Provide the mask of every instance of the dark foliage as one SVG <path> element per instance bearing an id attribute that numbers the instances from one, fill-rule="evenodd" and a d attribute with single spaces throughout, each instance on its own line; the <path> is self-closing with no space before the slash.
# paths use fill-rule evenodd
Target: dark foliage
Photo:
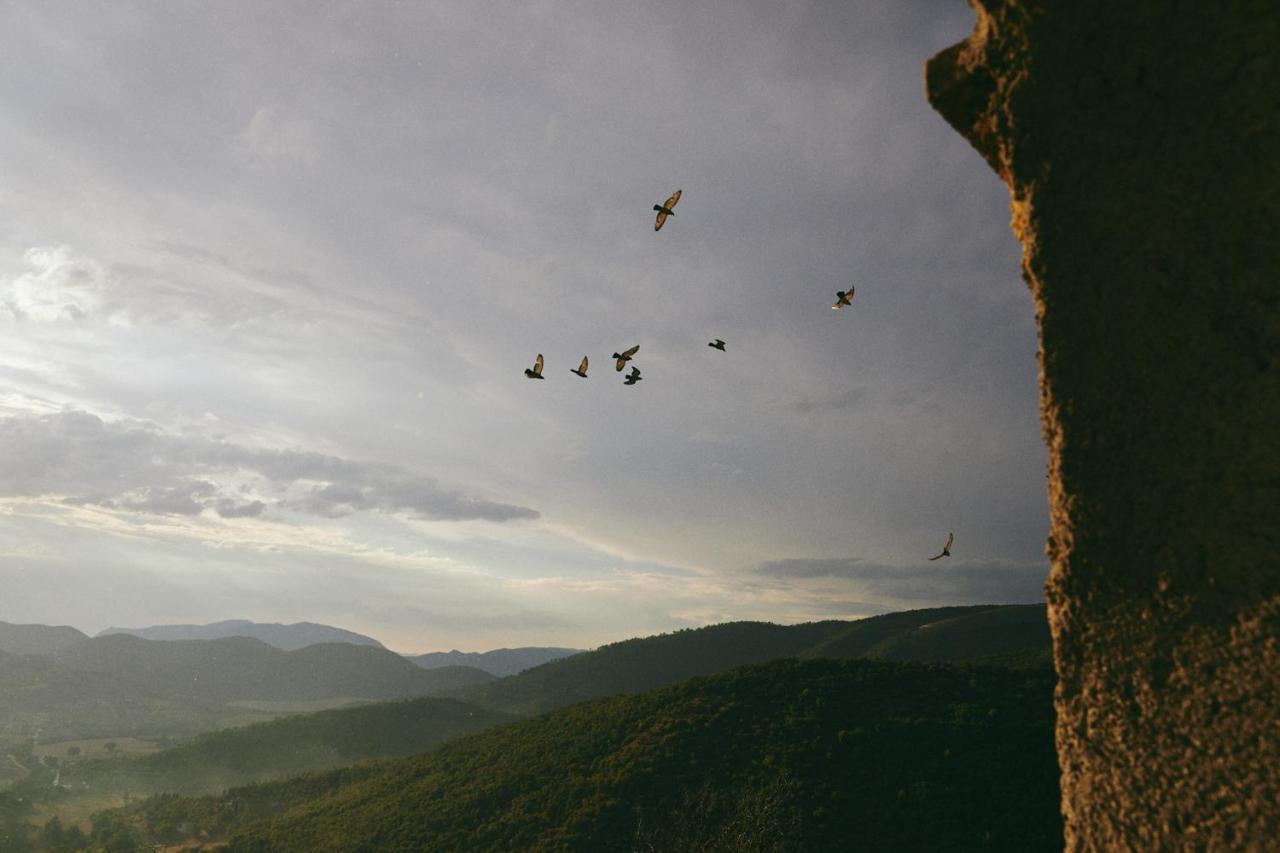
<path id="1" fill-rule="evenodd" d="M 928 625 L 962 617 L 987 616 L 977 623 L 964 622 L 934 640 L 926 633 L 910 647 L 915 659 L 950 659 L 1002 654 L 1015 650 L 1048 650 L 1049 640 L 1044 606 L 984 606 L 922 609 L 852 621 L 830 621 L 788 626 L 756 622 L 729 623 L 616 643 L 531 669 L 513 677 L 463 690 L 453 695 L 474 704 L 525 714 L 540 713 L 577 702 L 614 695 L 643 692 L 691 678 L 786 657 L 859 657 L 876 654 L 877 646 Z M 964 655 L 953 654 L 949 649 L 961 636 L 964 640 Z M 1038 633 L 1024 629 L 1028 618 L 1045 627 Z M 885 656 L 904 659 L 886 650 Z"/>
<path id="2" fill-rule="evenodd" d="M 427 755 L 233 791 L 216 798 L 153 801 L 143 812 L 150 828 L 184 826 L 213 836 L 231 833 L 233 850 L 630 850 L 689 845 L 705 850 L 1059 850 L 1062 842 L 1054 745 L 1051 672 L 957 665 L 825 660 L 787 660 L 687 682 L 651 693 L 586 703 L 448 744 Z"/>

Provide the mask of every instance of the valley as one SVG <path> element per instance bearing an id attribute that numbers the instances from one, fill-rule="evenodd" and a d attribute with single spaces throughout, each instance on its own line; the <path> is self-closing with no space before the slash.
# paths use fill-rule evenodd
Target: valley
<path id="1" fill-rule="evenodd" d="M 1060 836 L 1051 722 L 1052 672 L 1043 606 L 977 606 L 909 611 L 864 619 L 790 625 L 740 622 L 628 640 L 565 656 L 500 679 L 476 668 L 448 665 L 428 670 L 376 646 L 327 643 L 287 652 L 253 639 L 151 640 L 119 635 L 76 640 L 43 656 L 7 655 L 10 673 L 25 674 L 25 689 L 0 692 L 18 713 L 5 741 L 4 839 L 32 850 L 101 849 L 110 839 L 277 850 L 376 849 L 387 832 L 411 845 L 495 849 L 598 845 L 623 836 L 654 850 L 712 842 L 721 833 L 746 831 L 803 849 L 837 849 L 837 838 L 873 836 L 895 844 L 917 843 L 931 827 L 1008 849 L 1051 849 Z M 996 795 L 1020 808 L 992 808 L 986 797 Z"/>

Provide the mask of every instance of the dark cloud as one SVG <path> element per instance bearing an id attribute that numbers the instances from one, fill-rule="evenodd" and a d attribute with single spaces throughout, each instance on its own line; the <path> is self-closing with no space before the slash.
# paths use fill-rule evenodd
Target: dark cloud
<path id="1" fill-rule="evenodd" d="M 244 504 L 237 504 L 233 501 L 220 501 L 217 506 L 217 513 L 224 518 L 257 517 L 261 515 L 267 506 L 260 499 Z"/>
<path id="2" fill-rule="evenodd" d="M 856 558 L 840 559 L 788 559 L 763 563 L 755 570 L 760 574 L 774 578 L 803 580 L 825 578 L 856 582 L 869 596 L 906 601 L 943 601 L 959 603 L 1025 603 L 1042 601 L 1047 568 L 1044 564 L 1021 564 L 1003 561 L 963 561 L 911 566 L 892 566 L 864 561 Z"/>
<path id="3" fill-rule="evenodd" d="M 441 486 L 436 480 L 390 464 L 362 462 L 322 454 L 287 450 L 260 450 L 200 437 L 167 433 L 146 422 L 133 420 L 106 421 L 84 411 L 67 411 L 58 414 L 0 419 L 0 494 L 15 496 L 57 495 L 74 504 L 92 504 L 154 513 L 194 515 L 211 508 L 226 518 L 262 515 L 268 505 L 262 500 L 245 501 L 221 496 L 218 479 L 229 489 L 247 476 L 264 479 L 268 488 L 283 493 L 276 501 L 280 506 L 327 517 L 338 517 L 360 511 L 401 512 L 428 519 L 504 521 L 539 517 L 534 509 L 484 500 Z"/>

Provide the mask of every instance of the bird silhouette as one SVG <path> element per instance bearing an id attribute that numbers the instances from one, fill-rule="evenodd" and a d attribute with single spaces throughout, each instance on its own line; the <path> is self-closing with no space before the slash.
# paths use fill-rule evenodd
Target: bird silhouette
<path id="1" fill-rule="evenodd" d="M 661 229 L 668 216 L 674 216 L 673 208 L 679 200 L 682 194 L 682 190 L 677 190 L 674 194 L 667 199 L 662 205 L 655 204 L 653 210 L 658 212 L 655 221 L 655 232 Z"/>
<path id="2" fill-rule="evenodd" d="M 572 369 L 569 371 L 583 378 L 587 378 L 588 361 L 588 357 L 584 356 L 578 369 Z"/>
<path id="3" fill-rule="evenodd" d="M 544 366 L 544 360 L 543 355 L 539 353 L 536 358 L 533 368 L 526 368 L 524 374 L 527 378 L 534 379 L 543 379 L 542 373 Z"/>
<path id="4" fill-rule="evenodd" d="M 715 341 L 708 343 L 709 347 L 716 349 L 720 351 L 725 351 L 725 341 L 720 339 L 716 339 Z"/>
<path id="5" fill-rule="evenodd" d="M 633 385 L 642 379 L 639 368 L 633 365 L 630 372 L 624 380 L 624 385 Z"/>
<path id="6" fill-rule="evenodd" d="M 621 372 L 626 364 L 638 351 L 640 345 L 636 345 L 620 353 L 616 352 L 611 355 L 616 360 L 616 371 Z"/>
<path id="7" fill-rule="evenodd" d="M 948 539 L 941 553 L 934 557 L 928 558 L 930 562 L 950 555 L 950 548 L 954 542 L 954 532 L 949 533 Z"/>
<path id="8" fill-rule="evenodd" d="M 832 306 L 832 310 L 838 310 L 843 307 L 851 305 L 851 302 L 854 297 L 855 289 L 852 285 L 848 291 L 837 291 L 837 300 Z"/>

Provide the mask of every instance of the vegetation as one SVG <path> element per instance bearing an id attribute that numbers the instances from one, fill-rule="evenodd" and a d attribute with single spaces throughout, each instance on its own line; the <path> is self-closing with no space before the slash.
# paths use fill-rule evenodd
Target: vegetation
<path id="1" fill-rule="evenodd" d="M 192 703 L 225 703 L 245 699 L 268 700 L 312 700 L 338 696 L 374 699 L 389 699 L 436 693 L 494 680 L 492 675 L 472 668 L 456 666 L 427 671 L 382 648 L 338 643 L 318 644 L 289 653 L 252 638 L 234 637 L 213 640 L 151 641 L 121 633 L 79 642 L 55 654 L 52 659 L 62 668 L 82 672 L 102 673 L 145 693 Z"/>
<path id="2" fill-rule="evenodd" d="M 476 705 L 525 714 L 540 713 L 581 701 L 654 689 L 690 678 L 786 657 L 859 657 L 873 655 L 905 659 L 893 651 L 893 641 L 924 626 L 959 619 L 957 626 L 937 635 L 925 632 L 908 647 L 916 660 L 968 658 L 1049 650 L 1049 639 L 1044 606 L 988 606 L 923 609 L 852 621 L 830 621 L 788 626 L 754 622 L 729 623 L 616 643 L 549 663 L 507 678 L 452 694 Z M 965 638 L 964 655 L 953 655 L 949 648 L 961 637 Z M 1039 633 L 1025 629 L 1028 619 L 1044 627 Z"/>
<path id="3" fill-rule="evenodd" d="M 64 767 L 62 783 L 74 790 L 129 791 L 139 795 L 166 792 L 193 794 L 219 791 L 232 786 L 357 763 L 375 757 L 407 756 L 424 752 L 441 743 L 517 719 L 509 714 L 476 708 L 451 699 L 428 697 L 294 716 L 250 726 L 201 735 L 188 744 L 128 760 L 100 759 Z"/>
<path id="4" fill-rule="evenodd" d="M 74 628 L 67 626 L 50 626 L 35 624 L 16 624 L 0 621 L 0 652 L 16 655 L 36 655 L 49 654 L 88 638 L 85 634 Z"/>
<path id="5" fill-rule="evenodd" d="M 50 658 L 0 656 L 1 704 L 25 709 L 44 743 L 0 735 L 0 759 L 14 786 L 0 797 L 0 849 L 102 850 L 235 836 L 235 849 L 533 848 L 755 850 L 837 849 L 851 838 L 867 850 L 899 847 L 1045 849 L 1059 844 L 1050 702 L 1053 680 L 1044 607 L 942 608 L 793 626 L 737 622 L 619 643 L 549 663 L 499 681 L 472 668 L 421 670 L 408 660 L 374 648 L 316 646 L 289 654 L 249 639 L 157 643 L 121 635 L 75 643 Z M 440 697 L 345 707 L 201 736 L 186 744 L 151 752 L 167 738 L 128 739 L 123 728 L 95 729 L 95 741 L 49 736 L 51 697 L 82 710 L 133 711 L 149 725 L 166 713 L 207 723 L 234 710 L 217 699 L 262 691 L 258 685 L 279 673 L 274 695 L 296 698 L 232 700 L 241 708 L 306 710 L 337 699 L 311 699 L 289 672 L 306 658 L 314 682 L 376 688 L 409 673 L 486 682 Z M 1000 814 L 961 783 L 964 779 L 1015 804 L 1018 814 Z M 903 665 L 897 659 L 951 660 L 960 656 L 983 666 Z M 990 762 L 1007 765 L 1019 785 L 991 778 Z M 555 710 L 548 717 L 513 723 L 518 716 Z M 228 788 L 241 785 L 215 798 L 182 799 Z M 143 806 L 137 797 L 167 792 Z"/>
<path id="6" fill-rule="evenodd" d="M 106 673 L 68 670 L 46 657 L 0 654 L 0 754 L 6 745 L 28 742 L 37 735 L 46 742 L 161 734 L 189 736 L 201 731 L 268 719 L 272 715 L 210 704 L 195 704 L 161 696 L 140 689 Z"/>
<path id="7" fill-rule="evenodd" d="M 709 849 L 730 849 L 727 839 L 754 832 L 759 843 L 732 849 L 780 849 L 784 838 L 802 850 L 1002 849 L 1028 851 L 1061 849 L 1050 671 L 860 660 L 786 660 L 692 681 L 651 693 L 586 703 L 447 744 L 431 754 L 231 791 L 223 796 L 199 799 L 162 798 L 133 810 L 142 837 L 157 838 L 185 825 L 192 836 L 231 837 L 231 850 L 550 849 L 668 849 L 697 839 Z"/>

